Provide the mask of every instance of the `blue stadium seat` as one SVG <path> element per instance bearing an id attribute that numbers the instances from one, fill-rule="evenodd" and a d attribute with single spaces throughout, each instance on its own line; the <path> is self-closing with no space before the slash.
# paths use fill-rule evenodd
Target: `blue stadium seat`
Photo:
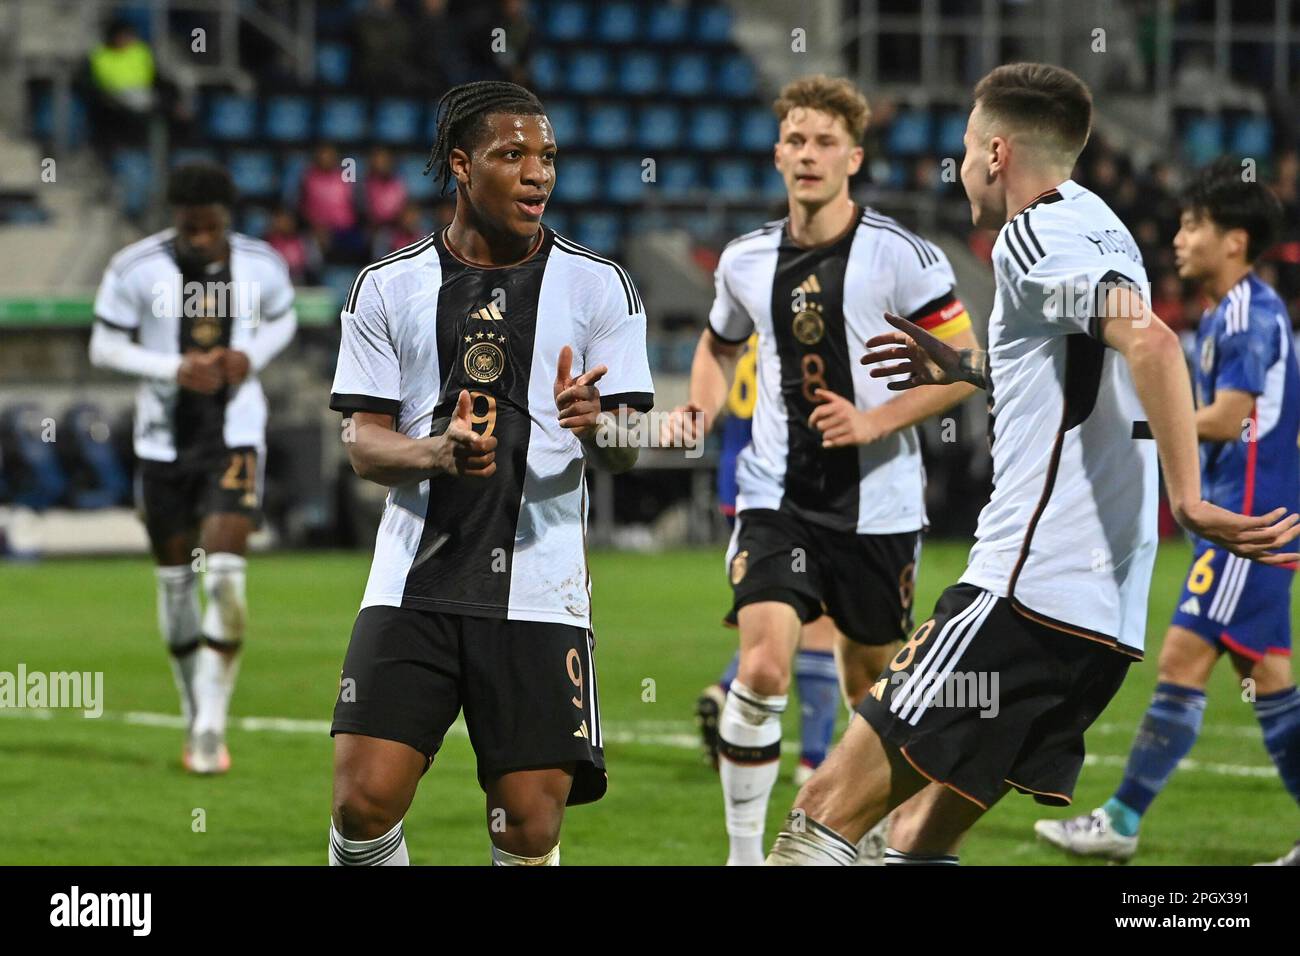
<path id="1" fill-rule="evenodd" d="M 578 102 L 569 100 L 548 100 L 546 104 L 547 115 L 551 123 L 557 143 L 564 150 L 579 148 L 584 144 L 584 133 L 582 121 L 582 111 Z"/>
<path id="2" fill-rule="evenodd" d="M 630 139 L 632 130 L 630 110 L 626 105 L 615 103 L 603 103 L 588 110 L 585 141 L 598 148 L 609 149 L 626 146 Z"/>
<path id="3" fill-rule="evenodd" d="M 568 66 L 567 87 L 571 91 L 586 94 L 598 94 L 603 92 L 609 87 L 610 73 L 608 56 L 604 52 L 596 50 L 583 50 L 573 54 L 570 58 Z"/>
<path id="4" fill-rule="evenodd" d="M 544 224 L 548 226 L 555 231 L 567 236 L 570 221 L 569 216 L 567 211 L 563 209 L 553 209 L 548 205 L 543 218 Z"/>
<path id="5" fill-rule="evenodd" d="M 703 188 L 697 165 L 693 160 L 673 157 L 658 163 L 657 172 L 660 189 L 665 198 L 677 199 L 686 197 L 692 193 Z"/>
<path id="6" fill-rule="evenodd" d="M 322 274 L 322 283 L 333 295 L 336 300 L 341 304 L 346 300 L 358 272 L 357 267 L 342 265 L 326 265 Z"/>
<path id="7" fill-rule="evenodd" d="M 666 150 L 675 148 L 681 140 L 683 129 L 681 111 L 676 105 L 659 103 L 645 107 L 641 112 L 637 124 L 639 145 L 652 150 Z"/>
<path id="8" fill-rule="evenodd" d="M 585 203 L 595 200 L 598 196 L 600 188 L 598 161 L 589 157 L 575 157 L 565 160 L 559 171 L 554 192 L 556 200 L 565 203 Z"/>
<path id="9" fill-rule="evenodd" d="M 653 42 L 667 45 L 679 43 L 686 39 L 689 21 L 689 10 L 683 5 L 666 3 L 657 5 L 650 11 L 645 31 L 646 38 Z"/>
<path id="10" fill-rule="evenodd" d="M 256 104 L 253 98 L 229 93 L 217 93 L 209 99 L 207 109 L 207 132 L 211 138 L 224 141 L 239 141 L 254 139 L 256 130 Z"/>
<path id="11" fill-rule="evenodd" d="M 763 170 L 759 186 L 764 200 L 778 201 L 786 199 L 787 195 L 786 187 L 781 173 L 772 165 L 767 165 Z"/>
<path id="12" fill-rule="evenodd" d="M 932 120 L 928 112 L 916 110 L 904 110 L 899 113 L 889 127 L 886 134 L 886 149 L 891 155 L 914 156 L 927 152 L 930 148 Z"/>
<path id="13" fill-rule="evenodd" d="M 1187 121 L 1182 134 L 1182 146 L 1185 157 L 1192 165 L 1198 166 L 1208 163 L 1224 152 L 1224 131 L 1222 119 L 1218 115 L 1205 114 L 1193 116 Z"/>
<path id="14" fill-rule="evenodd" d="M 753 194 L 754 169 L 752 161 L 747 159 L 726 159 L 715 161 L 712 168 L 711 187 L 713 194 L 730 200 L 747 198 Z"/>
<path id="15" fill-rule="evenodd" d="M 271 216 L 267 208 L 259 205 L 250 205 L 245 208 L 239 217 L 239 230 L 245 234 L 260 238 L 264 238 L 269 228 Z"/>
<path id="16" fill-rule="evenodd" d="M 148 205 L 153 188 L 153 170 L 147 151 L 141 150 L 121 149 L 113 154 L 110 164 L 117 191 L 121 198 L 123 209 L 128 215 L 134 218 L 142 214 Z"/>
<path id="17" fill-rule="evenodd" d="M 405 145 L 422 140 L 420 104 L 414 100 L 391 98 L 385 98 L 378 103 L 375 108 L 371 132 L 374 139 L 385 143 Z"/>
<path id="18" fill-rule="evenodd" d="M 217 152 L 211 149 L 190 147 L 182 147 L 172 151 L 168 157 L 171 169 L 183 165 L 196 162 L 220 163 Z"/>
<path id="19" fill-rule="evenodd" d="M 368 119 L 365 101 L 358 97 L 330 97 L 325 100 L 320 109 L 317 130 L 319 138 L 338 143 L 355 142 L 366 138 L 368 129 Z"/>
<path id="20" fill-rule="evenodd" d="M 726 44 L 730 41 L 733 23 L 732 11 L 727 7 L 719 4 L 699 8 L 696 13 L 695 23 L 692 33 L 696 42 L 712 45 Z"/>
<path id="21" fill-rule="evenodd" d="M 659 91 L 661 83 L 659 58 L 657 54 L 647 51 L 633 51 L 624 55 L 620 63 L 618 85 L 622 93 L 634 96 L 654 94 Z"/>
<path id="22" fill-rule="evenodd" d="M 711 91 L 710 59 L 702 53 L 686 53 L 674 57 L 668 68 L 668 85 L 671 92 L 680 96 L 701 96 Z"/>
<path id="23" fill-rule="evenodd" d="M 1272 123 L 1266 115 L 1251 115 L 1240 118 L 1233 126 L 1229 151 L 1236 156 L 1253 158 L 1257 161 L 1271 155 L 1273 148 L 1273 134 Z"/>
<path id="24" fill-rule="evenodd" d="M 617 2 L 603 5 L 597 18 L 595 34 L 597 41 L 604 43 L 628 43 L 636 40 L 639 20 L 636 8 L 632 3 Z"/>
<path id="25" fill-rule="evenodd" d="M 550 5 L 546 15 L 539 18 L 549 39 L 563 41 L 578 41 L 585 38 L 588 30 L 589 11 L 585 3 L 563 0 Z"/>
<path id="26" fill-rule="evenodd" d="M 724 58 L 718 68 L 714 88 L 722 95 L 739 99 L 753 97 L 757 91 L 757 75 L 753 65 L 747 57 L 741 54 L 737 54 Z"/>
<path id="27" fill-rule="evenodd" d="M 127 498 L 131 489 L 131 479 L 112 441 L 111 424 L 101 408 L 91 403 L 81 402 L 69 407 L 59 424 L 61 459 L 71 479 L 67 502 L 75 510 L 88 510 L 113 506 Z"/>
<path id="28" fill-rule="evenodd" d="M 616 203 L 639 203 L 644 201 L 651 192 L 657 188 L 657 183 L 650 183 L 643 181 L 643 158 L 636 156 L 622 156 L 610 161 L 607 166 L 607 175 L 605 187 L 605 197 L 608 201 Z"/>
<path id="29" fill-rule="evenodd" d="M 307 142 L 311 137 L 312 105 L 306 97 L 295 95 L 279 95 L 268 98 L 262 124 L 264 136 L 274 141 L 288 143 Z"/>
<path id="30" fill-rule="evenodd" d="M 691 148 L 706 151 L 719 151 L 731 145 L 731 113 L 728 108 L 717 106 L 702 106 L 695 109 L 691 118 L 688 138 Z"/>
<path id="31" fill-rule="evenodd" d="M 564 84 L 563 65 L 561 58 L 558 54 L 551 50 L 543 49 L 536 52 L 530 60 L 529 69 L 533 84 L 538 91 L 542 93 L 550 92 L 562 89 Z"/>
<path id="32" fill-rule="evenodd" d="M 577 217 L 574 239 L 580 244 L 600 253 L 612 255 L 617 251 L 621 237 L 621 228 L 618 215 L 608 212 L 585 212 Z"/>
<path id="33" fill-rule="evenodd" d="M 348 85 L 351 63 L 351 50 L 346 44 L 327 42 L 319 45 L 316 52 L 316 69 L 318 78 L 325 84 L 337 87 Z"/>
<path id="34" fill-rule="evenodd" d="M 719 239 L 724 228 L 724 224 L 719 214 L 703 209 L 689 209 L 676 212 L 675 217 L 677 227 L 684 229 L 697 241 L 703 243 L 713 243 Z"/>
<path id="35" fill-rule="evenodd" d="M 303 174 L 310 162 L 310 157 L 306 152 L 292 151 L 283 154 L 280 179 L 281 183 L 281 200 L 295 208 L 299 197 Z"/>
<path id="36" fill-rule="evenodd" d="M 428 152 L 422 153 L 406 153 L 398 159 L 396 167 L 407 188 L 409 198 L 418 202 L 429 200 L 435 197 L 437 192 L 437 170 L 432 171 L 428 176 L 422 174 L 429 157 Z"/>
<path id="37" fill-rule="evenodd" d="M 13 478 L 11 499 L 14 504 L 40 511 L 56 503 L 63 497 L 69 482 L 58 456 L 58 442 L 43 441 L 45 412 L 35 403 L 21 402 L 5 409 L 0 415 L 0 438 L 7 450 L 5 468 Z"/>
<path id="38" fill-rule="evenodd" d="M 947 113 L 939 121 L 935 135 L 934 147 L 939 156 L 946 158 L 959 158 L 963 156 L 965 150 L 964 139 L 966 124 L 966 116 L 961 113 Z"/>
<path id="39" fill-rule="evenodd" d="M 230 154 L 227 166 L 238 194 L 245 198 L 267 198 L 275 195 L 280 184 L 275 160 L 271 153 L 263 150 L 235 150 Z"/>
<path id="40" fill-rule="evenodd" d="M 778 123 L 770 110 L 759 107 L 753 107 L 745 112 L 741 120 L 738 138 L 738 146 L 747 151 L 770 154 L 779 134 Z"/>

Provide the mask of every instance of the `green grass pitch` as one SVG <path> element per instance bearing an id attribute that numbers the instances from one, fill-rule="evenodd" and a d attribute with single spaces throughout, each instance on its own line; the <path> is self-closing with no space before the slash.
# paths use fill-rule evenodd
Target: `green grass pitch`
<path id="1" fill-rule="evenodd" d="M 320 864 L 325 860 L 332 746 L 326 731 L 346 643 L 368 569 L 368 553 L 292 553 L 253 557 L 249 567 L 250 634 L 233 707 L 232 772 L 223 778 L 197 780 L 179 769 L 180 731 L 155 716 L 177 714 L 177 700 L 155 623 L 153 574 L 144 559 L 77 560 L 6 566 L 0 579 L 0 671 L 103 671 L 106 713 L 98 720 L 77 713 L 0 710 L 0 785 L 7 823 L 0 845 L 0 864 Z M 699 689 L 715 677 L 734 647 L 734 633 L 719 626 L 729 593 L 717 549 L 648 555 L 605 553 L 592 555 L 599 685 L 611 779 L 606 799 L 568 812 L 563 839 L 564 862 L 574 864 L 719 864 L 726 858 L 719 783 L 693 746 L 692 706 Z M 1224 661 L 1213 681 L 1203 737 L 1145 821 L 1137 864 L 1245 864 L 1278 856 L 1300 833 L 1300 815 L 1273 772 L 1249 706 Z M 413 864 L 485 864 L 488 859 L 484 800 L 475 780 L 469 743 L 462 733 L 450 735 L 406 820 Z M 1148 662 L 1134 667 L 1124 689 L 1087 737 L 1091 760 L 1076 791 L 1076 807 L 1089 810 L 1110 793 L 1155 680 L 1154 660 L 1189 558 L 1187 547 L 1171 543 L 1162 548 L 1151 599 Z M 1011 793 L 982 820 L 963 848 L 968 864 L 1041 864 L 1065 861 L 1032 839 L 1032 820 L 1058 812 Z M 967 544 L 932 541 L 926 544 L 917 605 L 920 620 L 964 566 Z M 767 822 L 770 841 L 795 793 L 789 781 L 797 723 L 793 707 L 787 715 L 787 751 Z"/>

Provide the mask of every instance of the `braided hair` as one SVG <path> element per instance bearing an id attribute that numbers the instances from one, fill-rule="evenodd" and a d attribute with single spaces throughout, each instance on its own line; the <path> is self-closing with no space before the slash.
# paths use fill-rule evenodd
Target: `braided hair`
<path id="1" fill-rule="evenodd" d="M 435 166 L 439 167 L 438 188 L 440 193 L 445 192 L 451 179 L 450 154 L 453 148 L 464 148 L 475 141 L 483 131 L 483 120 L 491 113 L 504 113 L 520 115 L 539 115 L 545 112 L 540 100 L 530 91 L 514 83 L 502 81 L 477 81 L 450 88 L 439 100 L 435 113 L 438 118 L 436 139 L 424 169 L 426 176 Z"/>

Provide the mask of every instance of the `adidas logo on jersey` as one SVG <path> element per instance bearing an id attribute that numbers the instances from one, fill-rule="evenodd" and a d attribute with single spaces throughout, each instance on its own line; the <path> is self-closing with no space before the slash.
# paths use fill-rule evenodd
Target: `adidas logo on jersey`
<path id="1" fill-rule="evenodd" d="M 486 321 L 503 321 L 504 317 L 494 301 L 484 307 L 477 310 L 471 314 L 471 318 L 475 318 Z"/>
<path id="2" fill-rule="evenodd" d="M 816 274 L 812 273 L 797 287 L 807 294 L 821 294 L 821 289 L 819 280 Z"/>
<path id="3" fill-rule="evenodd" d="M 1180 612 L 1188 615 L 1199 616 L 1201 611 L 1197 596 L 1190 596 L 1179 608 Z"/>
<path id="4" fill-rule="evenodd" d="M 590 737 L 585 719 L 581 723 L 578 729 L 574 731 L 573 736 L 576 737 L 586 739 L 590 739 Z"/>

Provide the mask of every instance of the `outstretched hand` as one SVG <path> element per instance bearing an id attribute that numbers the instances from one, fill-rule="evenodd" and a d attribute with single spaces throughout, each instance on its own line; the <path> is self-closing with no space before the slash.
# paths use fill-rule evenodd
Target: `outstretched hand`
<path id="1" fill-rule="evenodd" d="M 567 345 L 562 348 L 557 361 L 557 375 L 554 385 L 554 396 L 561 426 L 571 431 L 580 439 L 587 439 L 595 434 L 601 409 L 599 389 L 595 386 L 608 371 L 607 366 L 601 365 L 587 371 L 577 378 L 571 376 L 573 350 Z"/>
<path id="2" fill-rule="evenodd" d="M 963 380 L 960 371 L 961 353 L 916 324 L 891 312 L 884 312 L 884 319 L 900 331 L 880 334 L 866 341 L 866 348 L 879 350 L 870 351 L 859 359 L 862 365 L 871 365 L 886 362 L 896 363 L 871 369 L 869 375 L 876 378 L 906 375 L 905 379 L 886 383 L 889 390 L 903 390 L 923 385 L 944 385 Z"/>
<path id="3" fill-rule="evenodd" d="M 1201 500 L 1177 516 L 1181 524 L 1196 535 L 1217 544 L 1236 555 L 1270 565 L 1292 564 L 1300 560 L 1300 553 L 1278 551 L 1300 536 L 1300 515 L 1287 513 L 1286 507 L 1279 508 L 1265 515 L 1253 516 L 1242 515 Z"/>

